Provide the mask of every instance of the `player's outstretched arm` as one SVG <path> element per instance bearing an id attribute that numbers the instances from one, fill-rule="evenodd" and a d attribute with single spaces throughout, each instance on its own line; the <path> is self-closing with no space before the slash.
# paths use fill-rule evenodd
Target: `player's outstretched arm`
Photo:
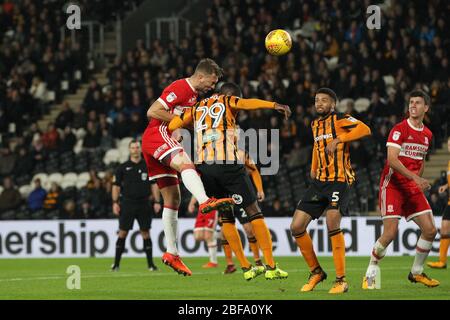
<path id="1" fill-rule="evenodd" d="M 150 107 L 147 112 L 147 116 L 150 121 L 150 118 L 154 118 L 158 120 L 166 122 L 170 122 L 175 116 L 174 114 L 169 113 L 163 104 L 157 100 Z"/>
<path id="2" fill-rule="evenodd" d="M 291 111 L 289 106 L 280 104 L 277 103 L 259 99 L 236 99 L 238 98 L 230 99 L 230 106 L 240 110 L 245 110 L 268 109 L 274 109 L 279 112 L 284 114 L 286 119 L 291 115 Z"/>
<path id="3" fill-rule="evenodd" d="M 344 123 L 345 124 L 340 127 L 346 130 L 347 131 L 339 135 L 338 136 L 339 140 L 344 143 L 345 142 L 349 142 L 363 138 L 363 137 L 371 135 L 371 129 L 364 123 L 363 122 L 352 117 L 349 117 L 349 120 Z"/>
<path id="4" fill-rule="evenodd" d="M 401 149 L 396 147 L 388 146 L 387 148 L 388 158 L 387 156 L 388 164 L 391 168 L 407 178 L 414 181 L 421 190 L 424 191 L 430 189 L 431 187 L 430 183 L 425 179 L 407 169 L 403 164 L 398 158 Z"/>
<path id="5" fill-rule="evenodd" d="M 363 137 L 371 135 L 371 129 L 364 123 L 352 117 L 347 118 L 339 121 L 339 128 L 338 126 L 339 131 L 338 135 L 331 143 L 327 145 L 326 150 L 325 150 L 328 155 L 332 155 L 335 151 L 339 143 L 342 143 L 354 141 L 363 138 Z"/>

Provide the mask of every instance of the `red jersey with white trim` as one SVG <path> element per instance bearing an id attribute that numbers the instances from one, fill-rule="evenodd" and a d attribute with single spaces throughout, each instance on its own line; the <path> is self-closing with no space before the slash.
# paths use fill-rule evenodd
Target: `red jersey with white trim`
<path id="1" fill-rule="evenodd" d="M 158 100 L 165 108 L 168 112 L 173 114 L 180 115 L 185 107 L 191 107 L 197 102 L 198 94 L 189 82 L 187 78 L 183 78 L 175 81 L 165 88 L 162 93 Z M 167 122 L 152 118 L 149 123 L 147 129 L 158 131 L 159 126 L 163 126 L 165 131 L 168 133 L 167 128 Z"/>
<path id="2" fill-rule="evenodd" d="M 394 126 L 389 135 L 386 146 L 400 149 L 400 153 L 398 157 L 400 161 L 407 169 L 416 174 L 418 174 L 421 168 L 430 144 L 432 140 L 432 132 L 425 126 L 418 128 L 414 127 L 408 119 L 407 119 Z M 409 194 L 413 194 L 421 192 L 416 183 L 390 168 L 387 160 L 382 173 L 380 184 L 380 187 L 393 188 L 404 191 Z"/>

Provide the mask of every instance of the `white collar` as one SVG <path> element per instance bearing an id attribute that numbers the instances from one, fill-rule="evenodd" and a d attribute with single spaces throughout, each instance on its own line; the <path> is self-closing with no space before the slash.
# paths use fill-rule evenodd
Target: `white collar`
<path id="1" fill-rule="evenodd" d="M 193 92 L 197 93 L 197 92 L 190 82 L 189 79 L 190 78 L 185 78 L 187 83 L 188 83 L 191 88 Z"/>
<path id="2" fill-rule="evenodd" d="M 423 123 L 421 128 L 418 128 L 414 126 L 413 125 L 410 121 L 409 117 L 407 120 L 408 125 L 414 130 L 419 131 L 423 131 L 424 129 Z"/>

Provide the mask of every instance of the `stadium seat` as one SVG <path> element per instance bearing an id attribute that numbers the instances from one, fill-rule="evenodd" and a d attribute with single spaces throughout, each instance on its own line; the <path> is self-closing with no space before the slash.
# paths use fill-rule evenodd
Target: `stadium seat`
<path id="1" fill-rule="evenodd" d="M 105 177 L 106 173 L 103 171 L 98 172 L 97 174 L 100 179 L 103 179 Z"/>
<path id="2" fill-rule="evenodd" d="M 46 213 L 46 219 L 50 219 L 55 220 L 59 218 L 59 211 L 57 210 L 53 210 Z"/>
<path id="3" fill-rule="evenodd" d="M 50 182 L 56 182 L 57 184 L 61 184 L 61 183 L 63 179 L 63 175 L 61 173 L 57 172 L 53 173 L 48 177 L 48 179 Z"/>
<path id="4" fill-rule="evenodd" d="M 117 145 L 119 149 L 123 147 L 125 147 L 128 151 L 129 143 L 134 139 L 131 137 L 126 137 L 122 139 L 121 139 Z"/>
<path id="5" fill-rule="evenodd" d="M 354 100 L 350 98 L 345 98 L 341 100 L 340 100 L 337 106 L 337 111 L 345 113 L 347 110 L 347 106 L 348 102 L 353 101 L 354 103 Z"/>
<path id="6" fill-rule="evenodd" d="M 368 109 L 370 105 L 370 100 L 366 98 L 358 98 L 355 102 L 355 110 L 359 113 L 366 112 Z"/>
<path id="7" fill-rule="evenodd" d="M 79 173 L 77 177 L 77 181 L 84 181 L 86 182 L 90 180 L 90 176 L 89 172 L 81 172 L 83 173 Z"/>
<path id="8" fill-rule="evenodd" d="M 78 153 L 82 152 L 83 148 L 83 140 L 77 140 L 76 145 L 75 143 L 74 150 L 75 154 L 80 154 Z"/>
<path id="9" fill-rule="evenodd" d="M 121 163 L 127 161 L 129 158 L 129 154 L 128 149 L 126 152 L 120 153 L 120 155 L 119 162 Z"/>
<path id="10" fill-rule="evenodd" d="M 390 86 L 394 86 L 395 82 L 395 80 L 393 76 L 391 75 L 387 75 L 383 77 L 384 82 L 387 87 Z"/>
<path id="11" fill-rule="evenodd" d="M 41 180 L 41 184 L 45 183 L 49 178 L 47 174 L 45 173 L 39 173 L 35 175 L 34 175 L 32 179 L 31 183 L 33 183 L 35 179 L 39 178 Z"/>
<path id="12" fill-rule="evenodd" d="M 76 180 L 65 180 L 61 183 L 61 187 L 64 189 L 71 187 L 75 187 L 77 182 Z"/>
<path id="13" fill-rule="evenodd" d="M 63 189 L 67 187 L 68 186 L 75 186 L 78 178 L 77 174 L 73 172 L 69 172 L 71 173 L 66 173 L 63 177 L 63 182 L 62 180 L 61 186 Z"/>
<path id="14" fill-rule="evenodd" d="M 86 134 L 86 130 L 84 128 L 80 128 L 75 131 L 75 135 L 78 141 L 79 140 L 83 140 L 83 138 L 84 138 Z"/>
<path id="15" fill-rule="evenodd" d="M 31 219 L 36 220 L 40 220 L 45 219 L 45 217 L 46 215 L 44 210 L 38 210 L 34 212 L 31 212 L 30 215 Z"/>
<path id="16" fill-rule="evenodd" d="M 107 165 L 108 165 L 114 162 L 119 162 L 120 160 L 120 153 L 118 149 L 111 149 L 107 151 L 103 159 L 104 163 Z"/>
<path id="17" fill-rule="evenodd" d="M 27 198 L 29 194 L 30 194 L 33 189 L 34 188 L 29 185 L 24 185 L 19 188 L 19 191 L 23 198 Z"/>
<path id="18" fill-rule="evenodd" d="M 338 64 L 338 57 L 333 57 L 331 58 L 325 58 L 325 62 L 327 66 L 328 70 L 332 71 L 335 70 Z"/>
<path id="19" fill-rule="evenodd" d="M 14 210 L 9 210 L 7 211 L 6 211 L 0 214 L 0 219 L 5 220 L 14 220 L 16 217 L 16 211 Z"/>
<path id="20" fill-rule="evenodd" d="M 256 91 L 259 85 L 259 81 L 254 80 L 250 80 L 249 83 L 253 90 Z"/>
<path id="21" fill-rule="evenodd" d="M 80 180 L 79 179 L 76 183 L 76 187 L 77 189 L 81 189 L 85 187 L 86 186 L 88 181 Z"/>
<path id="22" fill-rule="evenodd" d="M 15 218 L 18 220 L 26 220 L 31 219 L 30 213 L 26 207 L 27 206 L 22 206 L 18 211 Z"/>

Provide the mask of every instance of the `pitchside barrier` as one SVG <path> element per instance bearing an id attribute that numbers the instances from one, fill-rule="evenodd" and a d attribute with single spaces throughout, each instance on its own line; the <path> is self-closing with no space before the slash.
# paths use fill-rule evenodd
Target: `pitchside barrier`
<path id="1" fill-rule="evenodd" d="M 30 221 L 0 221 L 0 258 L 84 257 L 113 257 L 115 252 L 115 243 L 117 238 L 118 224 L 117 220 L 34 220 Z M 342 219 L 341 227 L 345 235 L 346 255 L 351 256 L 369 256 L 374 243 L 381 233 L 382 229 L 382 222 L 380 218 L 374 217 L 348 217 Z M 271 231 L 275 256 L 299 256 L 299 251 L 289 229 L 291 218 L 266 218 L 266 222 Z M 396 239 L 388 248 L 387 255 L 414 255 L 415 247 L 420 232 L 416 224 L 412 222 L 408 223 L 402 219 L 399 225 L 399 231 Z M 178 244 L 181 256 L 207 256 L 207 248 L 204 242 L 198 244 L 193 237 L 194 218 L 179 219 Z M 318 255 L 327 256 L 331 255 L 331 244 L 328 237 L 324 220 L 314 220 L 309 227 L 309 231 Z M 125 257 L 143 257 L 143 242 L 138 229 L 136 222 L 127 239 Z M 155 256 L 160 256 L 165 251 L 162 224 L 160 219 L 154 219 L 152 224 L 151 235 L 153 242 L 153 252 Z M 247 239 L 240 224 L 237 224 L 246 252 L 250 252 Z M 439 248 L 439 234 L 433 244 L 431 255 L 437 255 Z M 441 217 L 435 217 L 435 223 L 439 228 L 441 221 Z"/>

